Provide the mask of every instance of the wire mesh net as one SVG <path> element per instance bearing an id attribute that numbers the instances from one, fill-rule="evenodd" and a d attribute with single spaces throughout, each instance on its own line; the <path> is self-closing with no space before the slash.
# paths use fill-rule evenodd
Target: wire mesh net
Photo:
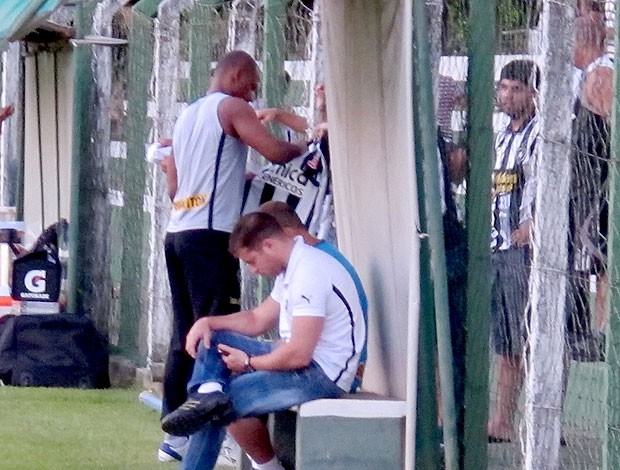
<path id="1" fill-rule="evenodd" d="M 620 404 L 614 399 L 610 368 L 618 368 L 616 356 L 607 344 L 615 321 L 610 300 L 618 297 L 618 280 L 609 269 L 608 238 L 615 231 L 609 215 L 615 159 L 611 150 L 611 97 L 603 94 L 613 69 L 615 1 L 581 1 L 559 5 L 563 10 L 545 10 L 545 3 L 534 0 L 497 0 L 495 55 L 496 106 L 492 124 L 495 137 L 492 174 L 486 175 L 492 182 L 492 217 L 490 221 L 493 297 L 489 338 L 492 367 L 490 371 L 489 432 L 495 442 L 489 445 L 489 468 L 521 468 L 536 454 L 550 459 L 534 468 L 553 468 L 555 455 L 560 469 L 594 469 L 620 459 L 620 444 L 608 438 L 608 418 Z M 156 20 L 133 9 L 118 7 L 108 21 L 113 37 L 129 39 L 131 47 L 113 46 L 107 71 L 101 70 L 99 86 L 109 79 L 107 92 L 109 138 L 97 144 L 109 149 L 108 176 L 110 274 L 113 294 L 109 325 L 110 343 L 137 351 L 147 349 L 155 362 L 162 360 L 167 335 L 157 319 L 169 322 L 166 297 L 159 303 L 136 303 L 121 289 L 134 287 L 128 280 L 151 276 L 146 291 L 168 294 L 163 278 L 162 218 L 170 206 L 157 167 L 144 162 L 144 144 L 171 135 L 172 124 L 185 105 L 205 94 L 213 67 L 228 50 L 243 49 L 258 59 L 263 70 L 263 87 L 255 106 L 285 106 L 312 123 L 317 123 L 315 86 L 323 76 L 319 25 L 320 17 L 310 1 L 294 0 L 274 15 L 258 0 L 236 0 L 216 4 L 198 1 Z M 457 256 L 463 235 L 467 189 L 467 54 L 469 1 L 445 0 L 441 9 L 441 49 L 435 98 L 437 125 L 444 145 L 447 186 L 452 194 L 451 219 Z M 269 288 L 245 271 L 242 306 L 251 306 L 266 295 Z M 162 311 L 148 313 L 149 345 L 142 340 L 143 309 Z M 544 26 L 553 15 L 563 21 L 560 36 Z M 565 175 L 566 187 L 554 186 L 549 184 L 557 174 Z M 463 339 L 453 345 L 456 358 L 465 354 Z M 101 49 L 95 51 L 95 62 L 105 60 Z M 463 308 L 458 299 L 451 299 L 451 308 Z M 527 436 L 543 435 L 539 445 Z M 155 256 L 148 268 L 142 259 Z M 536 67 L 546 82 L 538 83 Z M 549 54 L 561 57 L 560 66 Z"/>
<path id="2" fill-rule="evenodd" d="M 542 2 L 523 0 L 497 1 L 495 57 L 496 105 L 493 119 L 494 147 L 492 175 L 491 265 L 492 275 L 489 424 L 489 468 L 604 468 L 606 453 L 619 451 L 608 446 L 607 438 L 608 376 L 605 348 L 609 335 L 610 312 L 609 298 L 616 285 L 608 272 L 609 197 L 613 158 L 610 152 L 612 89 L 614 2 L 579 1 L 556 10 Z M 468 118 L 453 97 L 458 90 L 445 76 L 462 85 L 467 79 L 468 2 L 450 1 L 443 3 L 443 54 L 439 66 L 438 125 L 453 152 L 463 140 Z M 530 69 L 520 70 L 524 60 L 532 60 L 548 83 L 537 83 Z M 467 186 L 458 179 L 453 179 L 452 191 L 458 206 Z M 564 23 L 550 31 L 544 25 L 560 19 Z M 553 179 L 563 174 L 565 185 Z"/>
<path id="3" fill-rule="evenodd" d="M 181 17 L 179 57 L 184 65 L 181 69 L 184 73 L 179 81 L 179 101 L 188 101 L 204 94 L 206 87 L 204 80 L 197 83 L 194 77 L 208 77 L 217 60 L 231 50 L 244 50 L 257 59 L 262 69 L 262 85 L 261 92 L 253 104 L 258 109 L 276 105 L 292 111 L 310 121 L 313 117 L 311 101 L 315 82 L 312 45 L 313 11 L 302 2 L 298 1 L 291 2 L 276 18 L 272 29 L 281 31 L 282 35 L 271 50 L 265 44 L 265 34 L 277 35 L 277 31 L 265 33 L 265 10 L 262 2 L 237 0 L 214 6 L 206 3 L 198 2 L 191 8 L 182 12 Z M 243 287 L 241 303 L 244 308 L 252 306 L 269 293 L 269 282 L 251 274 L 243 265 L 241 273 Z M 276 125 L 271 128 L 278 137 L 288 140 L 295 140 L 305 136 Z M 250 150 L 248 169 L 255 172 L 265 163 L 264 158 Z M 206 43 L 210 51 L 203 58 L 209 66 L 207 70 L 195 55 L 204 49 L 206 32 L 209 37 Z M 272 61 L 279 63 L 276 69 L 269 68 Z M 197 66 L 201 73 L 193 71 Z"/>
<path id="4" fill-rule="evenodd" d="M 102 2 L 96 6 L 93 18 L 94 34 L 129 40 L 127 45 L 93 47 L 93 68 L 97 108 L 109 111 L 96 117 L 97 135 L 94 141 L 98 154 L 111 156 L 105 162 L 105 178 L 108 184 L 106 215 L 110 219 L 108 244 L 112 295 L 107 329 L 111 344 L 133 357 L 147 354 L 147 363 L 162 361 L 167 347 L 169 322 L 169 297 L 162 246 L 170 205 L 162 173 L 158 166 L 144 161 L 144 146 L 163 137 L 170 137 L 174 122 L 184 107 L 204 95 L 208 89 L 212 70 L 223 55 L 234 49 L 245 50 L 255 57 L 263 70 L 261 92 L 255 103 L 256 107 L 282 105 L 312 122 L 313 118 L 315 71 L 316 19 L 311 8 L 301 1 L 289 2 L 281 12 L 266 12 L 262 1 L 234 1 L 218 3 L 197 1 L 162 9 L 158 18 L 140 9 Z M 255 305 L 257 300 L 267 295 L 268 286 L 244 272 L 244 306 Z M 125 285 L 128 277 L 141 280 L 139 292 L 151 292 L 155 295 L 138 295 Z M 266 38 L 271 36 L 279 38 L 272 46 L 266 46 Z M 304 134 L 288 134 L 289 139 L 303 138 Z M 286 133 L 274 127 L 274 132 L 284 137 Z M 254 154 L 258 166 L 265 161 Z"/>

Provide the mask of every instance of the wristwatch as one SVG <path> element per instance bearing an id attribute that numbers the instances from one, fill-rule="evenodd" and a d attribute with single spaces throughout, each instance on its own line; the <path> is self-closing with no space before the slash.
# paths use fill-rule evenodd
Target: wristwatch
<path id="1" fill-rule="evenodd" d="M 255 372 L 256 370 L 251 364 L 251 360 L 252 356 L 251 355 L 246 353 L 247 355 L 246 359 L 244 363 L 244 364 L 246 371 L 251 372 Z"/>

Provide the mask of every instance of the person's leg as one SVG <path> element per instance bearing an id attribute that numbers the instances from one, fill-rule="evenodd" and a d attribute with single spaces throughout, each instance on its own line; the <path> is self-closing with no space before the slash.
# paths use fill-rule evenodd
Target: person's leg
<path id="1" fill-rule="evenodd" d="M 495 350 L 497 354 L 497 396 L 495 410 L 488 423 L 488 431 L 489 437 L 507 441 L 514 437 L 514 419 L 524 379 L 523 365 L 521 359 L 524 349 L 524 340 L 526 328 L 529 270 L 529 251 L 525 249 L 512 249 L 495 257 L 497 270 L 494 282 L 494 288 L 493 307 L 495 312 L 496 322 L 494 330 Z"/>
<path id="2" fill-rule="evenodd" d="M 282 468 L 274 452 L 265 423 L 255 417 L 264 415 L 271 412 L 283 410 L 308 401 L 321 398 L 338 398 L 344 393 L 326 376 L 317 364 L 313 363 L 308 367 L 300 370 L 284 372 L 260 371 L 241 375 L 231 380 L 229 390 L 235 416 L 240 417 L 229 428 L 244 451 L 253 459 L 256 464 L 255 468 L 281 470 Z"/>
<path id="3" fill-rule="evenodd" d="M 495 412 L 488 425 L 488 433 L 490 437 L 505 440 L 512 440 L 514 437 L 514 420 L 517 408 L 519 396 L 521 391 L 524 375 L 520 357 L 509 357 L 508 356 L 497 356 L 497 365 L 496 367 L 498 379 L 497 399 L 495 408 Z"/>
<path id="4" fill-rule="evenodd" d="M 291 407 L 317 398 L 336 398 L 341 396 L 344 392 L 328 378 L 319 366 L 313 362 L 306 368 L 289 371 L 259 371 L 232 376 L 217 351 L 217 345 L 224 344 L 242 350 L 252 355 L 268 354 L 277 345 L 247 337 L 230 331 L 222 330 L 213 332 L 210 348 L 204 348 L 201 344 L 192 376 L 188 384 L 188 393 L 194 394 L 203 383 L 214 382 L 221 384 L 225 393 L 229 394 L 233 407 L 235 417 L 256 416 Z"/>
<path id="5" fill-rule="evenodd" d="M 462 279 L 463 282 L 449 282 L 449 306 L 452 348 L 453 368 L 455 403 L 457 411 L 457 436 L 459 451 L 459 468 L 462 469 L 464 464 L 463 458 L 464 452 L 464 426 L 465 410 L 464 406 L 465 384 L 465 336 L 466 304 L 466 279 Z"/>
<path id="6" fill-rule="evenodd" d="M 196 393 L 201 384 L 214 381 L 221 383 L 232 404 L 232 414 L 224 421 L 214 420 L 217 416 L 209 416 L 203 421 L 199 415 L 197 422 L 202 426 L 200 431 L 192 436 L 189 444 L 193 462 L 200 453 L 195 449 L 203 449 L 203 452 L 212 453 L 213 449 L 208 442 L 214 429 L 236 418 L 254 417 L 294 406 L 310 400 L 322 398 L 339 398 L 344 392 L 331 381 L 317 364 L 313 363 L 306 368 L 289 372 L 258 371 L 231 377 L 217 351 L 217 345 L 223 343 L 255 355 L 265 354 L 273 349 L 274 344 L 262 342 L 235 333 L 224 331 L 216 331 L 212 337 L 211 347 L 207 349 L 202 347 L 196 362 L 193 375 L 188 385 L 188 390 L 193 400 L 201 400 L 200 395 L 211 395 Z M 273 452 L 269 445 L 260 451 L 250 450 L 256 455 L 258 462 Z M 183 413 L 183 406 L 170 416 Z M 262 440 L 253 444 L 258 445 Z M 200 460 L 201 465 L 206 463 Z"/>
<path id="7" fill-rule="evenodd" d="M 270 352 L 273 347 L 273 343 L 267 343 L 232 332 L 226 331 L 216 331 L 212 334 L 210 347 L 206 348 L 200 344 L 192 375 L 187 385 L 188 400 L 161 420 L 162 429 L 170 434 L 180 436 L 193 434 L 201 429 L 208 423 L 216 421 L 223 425 L 228 424 L 235 418 L 229 393 L 231 374 L 218 351 L 219 344 L 226 344 L 237 349 L 241 349 L 251 355 L 258 355 Z"/>
<path id="8" fill-rule="evenodd" d="M 228 391 L 233 407 L 234 415 L 239 418 L 264 415 L 272 412 L 286 409 L 312 400 L 324 398 L 340 398 L 344 392 L 330 380 L 316 363 L 312 362 L 308 367 L 291 371 L 258 371 L 233 377 L 230 381 Z"/>
<path id="9" fill-rule="evenodd" d="M 179 257 L 177 249 L 179 234 L 170 233 L 166 235 L 165 248 L 166 261 L 171 291 L 173 312 L 172 321 L 172 331 L 165 368 L 163 387 L 162 418 L 174 410 L 186 400 L 186 385 L 192 371 L 193 360 L 184 350 L 185 337 L 193 322 L 193 314 L 190 296 L 186 286 L 183 264 L 183 260 Z"/>
<path id="10" fill-rule="evenodd" d="M 607 303 L 609 288 L 609 284 L 607 274 L 605 271 L 597 275 L 596 292 L 596 303 L 595 322 L 592 329 L 596 333 L 604 333 L 606 330 L 608 322 L 608 308 Z"/>
<path id="11" fill-rule="evenodd" d="M 181 470 L 210 470 L 215 467 L 223 440 L 225 435 L 225 427 L 218 423 L 207 423 L 200 431 L 192 435 L 189 442 L 189 447 L 185 456 L 182 462 Z"/>
<path id="12" fill-rule="evenodd" d="M 235 312 L 240 310 L 240 288 L 238 272 L 239 266 L 238 262 L 230 253 L 228 249 L 229 233 L 210 230 L 194 230 L 186 233 L 182 238 L 179 247 L 180 255 L 183 259 L 184 276 L 187 281 L 187 287 L 190 296 L 194 317 L 194 321 L 204 316 L 221 315 Z"/>
<path id="13" fill-rule="evenodd" d="M 499 254 L 493 254 L 491 265 L 492 270 L 491 285 L 491 303 L 492 325 L 492 337 L 494 348 L 496 354 L 504 349 L 504 345 L 506 336 L 506 323 L 503 308 L 503 300 L 499 280 L 498 272 L 499 258 Z M 496 437 L 496 429 L 497 425 L 495 424 L 498 420 L 498 399 L 496 398 L 493 409 L 491 410 L 487 427 L 489 437 Z M 499 381 L 499 374 L 497 374 L 496 380 Z M 499 391 L 499 385 L 497 388 L 496 395 Z"/>
<path id="14" fill-rule="evenodd" d="M 227 429 L 241 447 L 256 463 L 261 464 L 272 460 L 275 456 L 275 452 L 271 443 L 269 432 L 266 423 L 261 418 L 253 417 L 240 419 L 230 424 Z"/>
<path id="15" fill-rule="evenodd" d="M 201 342 L 199 346 L 199 353 L 196 359 L 192 375 L 187 384 L 187 391 L 190 393 L 195 392 L 201 384 L 212 381 L 220 383 L 225 390 L 228 385 L 228 381 L 230 377 L 230 372 L 222 360 L 217 348 L 219 344 L 225 344 L 234 348 L 242 350 L 251 355 L 259 355 L 268 353 L 274 348 L 275 344 L 255 339 L 236 333 L 225 330 L 214 331 L 211 338 L 211 344 L 210 348 L 204 348 Z"/>
<path id="16" fill-rule="evenodd" d="M 608 223 L 609 218 L 608 191 L 604 191 L 604 196 L 600 198 L 599 217 L 599 232 L 598 237 L 600 252 L 600 258 L 594 259 L 594 264 L 597 276 L 596 290 L 595 315 L 593 328 L 593 332 L 599 336 L 605 333 L 608 324 L 609 314 L 608 300 L 609 284 L 607 269 L 608 236 L 609 232 Z M 598 162 L 601 167 L 601 186 L 604 186 L 608 179 L 608 160 Z"/>
<path id="17" fill-rule="evenodd" d="M 237 262 L 228 251 L 228 233 L 203 230 L 192 230 L 178 233 L 170 233 L 166 235 L 165 250 L 173 307 L 173 318 L 172 333 L 165 370 L 162 418 L 173 411 L 187 400 L 186 386 L 191 375 L 194 361 L 185 351 L 185 338 L 195 320 L 205 315 L 214 314 L 230 313 L 238 309 L 239 286 L 236 270 Z"/>

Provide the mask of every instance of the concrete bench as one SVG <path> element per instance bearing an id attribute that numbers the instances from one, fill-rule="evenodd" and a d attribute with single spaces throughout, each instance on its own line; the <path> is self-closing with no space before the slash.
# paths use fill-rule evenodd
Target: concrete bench
<path id="1" fill-rule="evenodd" d="M 355 394 L 349 394 L 340 399 L 324 399 L 308 402 L 292 409 L 276 413 L 270 417 L 273 443 L 279 458 L 287 469 L 304 470 L 349 470 L 353 468 L 357 470 L 401 470 L 404 465 L 405 419 L 405 402 L 369 392 L 359 392 Z M 248 462 L 241 464 L 242 469 L 251 469 Z"/>

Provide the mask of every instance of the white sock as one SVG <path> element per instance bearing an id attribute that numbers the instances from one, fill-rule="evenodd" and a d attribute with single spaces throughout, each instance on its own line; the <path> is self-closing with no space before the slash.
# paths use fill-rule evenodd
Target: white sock
<path id="1" fill-rule="evenodd" d="M 220 392 L 223 390 L 222 386 L 219 382 L 211 381 L 201 384 L 198 389 L 197 392 L 203 394 L 215 392 Z"/>
<path id="2" fill-rule="evenodd" d="M 258 464 L 254 461 L 250 455 L 246 453 L 246 455 L 249 461 L 250 461 L 251 467 L 254 470 L 259 470 Z"/>
<path id="3" fill-rule="evenodd" d="M 183 436 L 173 436 L 169 434 L 166 434 L 164 438 L 164 442 L 168 444 L 172 447 L 174 448 L 178 448 L 183 446 L 187 443 L 188 439 L 187 437 Z"/>
<path id="4" fill-rule="evenodd" d="M 256 463 L 256 469 L 259 470 L 284 470 L 283 466 L 280 463 L 277 457 L 275 455 L 274 458 L 269 461 L 265 463 L 261 464 Z"/>

